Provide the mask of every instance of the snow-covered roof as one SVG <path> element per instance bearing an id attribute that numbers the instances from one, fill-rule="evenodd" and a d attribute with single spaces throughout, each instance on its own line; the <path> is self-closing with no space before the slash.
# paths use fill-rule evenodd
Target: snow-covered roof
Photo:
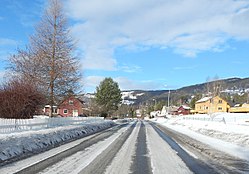
<path id="1" fill-rule="evenodd" d="M 201 99 L 196 102 L 197 103 L 205 102 L 211 99 L 213 97 L 205 97 Z"/>
<path id="2" fill-rule="evenodd" d="M 47 108 L 51 108 L 51 106 L 50 105 L 46 105 L 43 107 Z M 58 106 L 53 106 L 53 108 L 56 108 Z"/>
<path id="3" fill-rule="evenodd" d="M 191 109 L 191 107 L 184 105 L 182 105 L 183 108 L 187 110 Z"/>

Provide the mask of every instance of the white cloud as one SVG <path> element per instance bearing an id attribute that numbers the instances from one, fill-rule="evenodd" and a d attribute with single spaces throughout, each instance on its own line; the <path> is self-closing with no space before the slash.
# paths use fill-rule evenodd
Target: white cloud
<path id="1" fill-rule="evenodd" d="M 125 72 L 130 73 L 140 72 L 142 69 L 140 66 L 134 65 L 129 65 L 125 64 L 125 65 L 120 66 L 118 69 Z"/>
<path id="2" fill-rule="evenodd" d="M 172 69 L 177 70 L 191 70 L 196 68 L 198 66 L 187 66 L 185 67 L 175 67 Z"/>
<path id="3" fill-rule="evenodd" d="M 236 38 L 241 39 L 249 39 L 249 27 L 248 23 L 249 15 L 249 8 L 243 8 L 236 13 L 232 15 L 231 16 L 230 24 L 228 28 L 227 27 L 227 32 L 232 35 L 236 36 Z"/>
<path id="4" fill-rule="evenodd" d="M 86 50 L 85 57 L 82 61 L 83 69 L 100 69 L 111 70 L 115 70 L 116 64 L 117 64 L 115 59 L 112 56 L 111 50 L 107 48 L 108 49 L 94 48 L 89 48 Z"/>
<path id="5" fill-rule="evenodd" d="M 66 0 L 66 6 L 71 17 L 76 20 L 72 30 L 76 37 L 80 38 L 79 43 L 80 47 L 85 53 L 84 60 L 86 67 L 100 69 L 115 70 L 117 65 L 114 56 L 115 49 L 119 47 L 135 49 L 156 47 L 163 48 L 172 48 L 177 53 L 190 57 L 194 57 L 199 53 L 205 51 L 221 51 L 227 47 L 227 41 L 234 39 L 249 39 L 249 25 L 248 21 L 249 15 L 249 1 L 245 0 L 218 0 L 177 0 L 173 1 L 159 0 L 107 0 L 104 2 L 100 0 L 93 0 L 89 1 L 85 0 Z"/>
<path id="6" fill-rule="evenodd" d="M 142 90 L 154 90 L 161 89 L 165 87 L 164 84 L 159 83 L 154 80 L 149 80 L 137 81 L 129 79 L 125 77 L 118 77 L 113 79 L 115 80 L 113 81 L 117 81 L 119 85 L 121 90 L 135 90 L 133 89 Z"/>
<path id="7" fill-rule="evenodd" d="M 99 85 L 102 80 L 104 80 L 105 77 L 101 76 L 90 76 L 86 77 L 83 81 L 85 82 L 83 82 L 85 87 L 90 88 L 94 88 Z"/>
<path id="8" fill-rule="evenodd" d="M 10 46 L 17 45 L 17 41 L 11 39 L 5 38 L 0 38 L 0 46 Z"/>
<path id="9" fill-rule="evenodd" d="M 112 79 L 118 83 L 121 90 L 132 90 L 136 89 L 141 90 L 152 90 L 165 88 L 165 85 L 151 80 L 137 81 L 129 79 L 125 77 L 117 77 Z M 101 76 L 89 76 L 85 78 L 84 82 L 84 86 L 89 89 L 95 89 L 105 77 Z"/>

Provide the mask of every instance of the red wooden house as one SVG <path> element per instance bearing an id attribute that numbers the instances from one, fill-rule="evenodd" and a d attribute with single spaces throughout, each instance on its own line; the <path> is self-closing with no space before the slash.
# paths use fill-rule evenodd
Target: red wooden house
<path id="1" fill-rule="evenodd" d="M 191 108 L 187 106 L 183 105 L 179 107 L 178 110 L 178 115 L 189 115 L 190 113 Z"/>
<path id="2" fill-rule="evenodd" d="M 72 116 L 76 116 L 83 115 L 83 101 L 79 99 L 74 96 L 70 96 L 66 98 L 59 104 L 58 109 L 58 115 L 65 117 Z"/>

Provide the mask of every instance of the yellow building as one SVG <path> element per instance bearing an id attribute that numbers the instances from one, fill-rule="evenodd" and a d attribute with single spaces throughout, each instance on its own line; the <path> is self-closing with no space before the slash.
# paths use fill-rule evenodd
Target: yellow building
<path id="1" fill-rule="evenodd" d="M 243 103 L 245 104 L 235 106 L 230 108 L 229 111 L 231 113 L 249 113 L 249 104 Z"/>
<path id="2" fill-rule="evenodd" d="M 205 97 L 199 100 L 195 103 L 195 113 L 204 114 L 219 112 L 228 112 L 228 110 L 230 107 L 228 103 L 223 99 L 218 96 L 214 97 Z"/>

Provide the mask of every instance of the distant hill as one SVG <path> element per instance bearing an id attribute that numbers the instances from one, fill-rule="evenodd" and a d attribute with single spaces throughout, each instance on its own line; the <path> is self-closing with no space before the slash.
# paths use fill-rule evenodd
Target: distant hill
<path id="1" fill-rule="evenodd" d="M 209 82 L 183 87 L 178 89 L 170 90 L 170 95 L 169 95 L 169 90 L 136 90 L 122 91 L 122 96 L 124 105 L 125 104 L 129 104 L 138 105 L 148 103 L 152 104 L 156 102 L 165 101 L 167 101 L 168 97 L 168 94 L 170 97 L 170 102 L 174 104 L 180 103 L 183 102 L 189 102 L 184 100 L 190 100 L 192 96 L 196 95 L 197 94 L 206 94 L 207 92 L 207 86 L 208 86 L 212 87 L 214 83 L 218 83 L 220 88 L 220 92 L 233 95 L 238 94 L 242 95 L 244 93 L 248 93 L 249 91 L 249 78 L 227 78 L 229 79 L 225 79 Z"/>

